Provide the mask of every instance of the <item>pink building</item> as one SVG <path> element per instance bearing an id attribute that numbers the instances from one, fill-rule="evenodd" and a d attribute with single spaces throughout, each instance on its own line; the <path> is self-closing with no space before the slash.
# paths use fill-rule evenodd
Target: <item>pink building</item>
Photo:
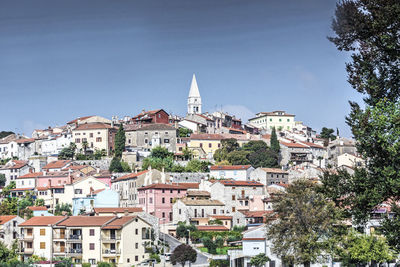
<path id="1" fill-rule="evenodd" d="M 73 175 L 67 171 L 64 171 L 60 172 L 53 172 L 45 173 L 45 175 L 37 177 L 36 183 L 36 187 L 38 187 L 42 188 L 47 187 L 60 186 L 66 184 L 71 184 L 73 180 Z"/>
<path id="2" fill-rule="evenodd" d="M 187 187 L 181 185 L 163 184 L 153 184 L 148 186 L 143 187 L 136 189 L 138 190 L 139 206 L 146 212 L 160 219 L 160 223 L 167 223 L 173 221 L 172 214 L 172 208 L 174 201 L 174 199 L 183 197 L 186 195 Z"/>

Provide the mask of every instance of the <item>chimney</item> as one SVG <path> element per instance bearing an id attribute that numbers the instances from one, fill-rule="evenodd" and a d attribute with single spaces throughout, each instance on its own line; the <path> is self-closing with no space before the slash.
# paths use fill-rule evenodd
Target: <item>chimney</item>
<path id="1" fill-rule="evenodd" d="M 124 209 L 124 216 L 129 216 L 129 212 L 128 209 Z"/>

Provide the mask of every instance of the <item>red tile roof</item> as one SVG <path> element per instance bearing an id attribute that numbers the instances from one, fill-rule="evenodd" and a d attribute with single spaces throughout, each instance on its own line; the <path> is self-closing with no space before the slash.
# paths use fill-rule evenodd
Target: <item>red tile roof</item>
<path id="1" fill-rule="evenodd" d="M 92 191 L 89 195 L 88 193 L 88 196 L 95 195 L 96 195 L 101 192 L 105 190 L 104 188 L 102 189 L 100 189 Z"/>
<path id="2" fill-rule="evenodd" d="M 133 173 L 126 175 L 122 176 L 111 181 L 111 182 L 115 182 L 125 180 L 132 179 L 144 174 L 148 172 L 148 170 L 145 170 L 137 173 Z"/>
<path id="3" fill-rule="evenodd" d="M 273 213 L 273 211 L 240 211 L 241 213 L 245 215 L 245 217 L 249 218 L 260 217 L 264 217 L 268 215 Z"/>
<path id="4" fill-rule="evenodd" d="M 190 139 L 193 140 L 220 140 L 225 139 L 222 135 L 218 134 L 191 134 Z"/>
<path id="5" fill-rule="evenodd" d="M 136 218 L 138 218 L 135 216 L 125 216 L 118 218 L 118 217 L 110 222 L 106 225 L 101 228 L 103 229 L 120 229 L 127 223 L 131 221 Z"/>
<path id="6" fill-rule="evenodd" d="M 181 184 L 176 185 L 170 184 L 154 183 L 156 184 L 153 184 L 136 189 L 138 190 L 155 189 L 166 189 L 187 190 L 187 188 L 180 185 Z"/>
<path id="7" fill-rule="evenodd" d="M 208 216 L 215 219 L 224 220 L 232 220 L 233 217 L 232 216 L 220 215 L 211 215 L 213 216 Z"/>
<path id="8" fill-rule="evenodd" d="M 229 231 L 229 229 L 227 227 L 218 225 L 212 225 L 208 226 L 202 225 L 204 226 L 197 226 L 196 228 L 200 231 Z"/>
<path id="9" fill-rule="evenodd" d="M 66 226 L 70 227 L 83 226 L 102 226 L 116 217 L 114 216 L 69 216 L 71 217 L 67 217 L 67 219 L 59 223 L 56 224 L 59 226 Z"/>
<path id="10" fill-rule="evenodd" d="M 266 239 L 261 237 L 259 238 L 253 237 L 255 238 L 243 238 L 242 241 L 261 241 Z"/>
<path id="11" fill-rule="evenodd" d="M 308 142 L 301 142 L 301 143 L 313 148 L 324 149 L 324 147 L 320 145 L 314 143 Z"/>
<path id="12" fill-rule="evenodd" d="M 66 218 L 68 218 L 64 216 L 35 216 L 24 222 L 19 225 L 20 227 L 23 226 L 46 226 L 55 224 Z"/>
<path id="13" fill-rule="evenodd" d="M 295 148 L 308 148 L 307 146 L 299 143 L 294 143 L 280 142 L 280 144 L 286 146 L 286 147 Z"/>
<path id="14" fill-rule="evenodd" d="M 85 130 L 102 129 L 109 129 L 114 128 L 110 125 L 105 123 L 87 123 L 79 125 L 76 129 L 75 127 L 74 131 Z"/>
<path id="15" fill-rule="evenodd" d="M 189 189 L 199 189 L 199 187 L 200 183 L 187 183 L 181 182 L 183 183 L 172 183 L 173 185 L 177 185 L 184 188 Z"/>
<path id="16" fill-rule="evenodd" d="M 16 215 L 2 215 L 4 216 L 0 216 L 0 225 L 2 225 L 13 219 L 17 217 Z"/>
<path id="17" fill-rule="evenodd" d="M 214 183 L 218 182 L 224 185 L 225 186 L 247 186 L 260 187 L 264 186 L 263 184 L 255 181 L 245 181 L 227 180 L 213 180 Z"/>
<path id="18" fill-rule="evenodd" d="M 33 188 L 16 188 L 9 190 L 12 191 L 25 191 L 32 190 L 35 188 L 31 187 Z"/>
<path id="19" fill-rule="evenodd" d="M 97 207 L 99 208 L 94 208 L 94 212 L 97 213 L 114 213 L 112 212 L 120 213 L 124 213 L 126 210 L 129 214 L 130 213 L 142 212 L 143 210 L 143 209 L 139 207 L 121 207 L 117 208 L 111 207 Z"/>
<path id="20" fill-rule="evenodd" d="M 221 165 L 217 165 L 215 166 L 211 166 L 210 170 L 246 170 L 250 168 L 252 166 L 250 165 Z"/>
<path id="21" fill-rule="evenodd" d="M 24 139 L 19 139 L 15 140 L 15 142 L 20 144 L 31 143 L 35 141 L 35 139 L 33 138 L 22 138 Z"/>
<path id="22" fill-rule="evenodd" d="M 83 116 L 85 117 L 80 117 L 73 120 L 69 122 L 66 123 L 68 124 L 72 124 L 78 122 L 78 120 L 85 120 L 89 118 L 93 117 L 95 116 Z"/>
<path id="23" fill-rule="evenodd" d="M 264 171 L 268 173 L 286 174 L 288 174 L 288 172 L 278 168 L 260 168 Z"/>
<path id="24" fill-rule="evenodd" d="M 71 163 L 71 160 L 55 160 L 57 161 L 53 161 L 44 166 L 42 169 L 46 170 L 51 169 L 56 169 L 65 167 L 67 164 Z"/>
<path id="25" fill-rule="evenodd" d="M 33 173 L 30 173 L 17 177 L 17 179 L 31 178 L 35 178 L 43 175 L 43 172 L 37 172 Z"/>
<path id="26" fill-rule="evenodd" d="M 70 166 L 66 167 L 63 169 L 62 170 L 62 171 L 75 170 L 80 170 L 86 167 L 88 167 L 88 165 L 76 165 L 74 166 Z"/>
<path id="27" fill-rule="evenodd" d="M 29 210 L 34 211 L 46 211 L 48 210 L 47 207 L 43 206 L 32 206 L 28 207 Z"/>
<path id="28" fill-rule="evenodd" d="M 11 163 L 14 163 L 10 166 L 3 167 L 3 169 L 19 169 L 27 165 L 28 163 L 27 161 L 17 160 L 12 160 Z M 10 162 L 9 162 L 6 164 L 10 164 Z"/>

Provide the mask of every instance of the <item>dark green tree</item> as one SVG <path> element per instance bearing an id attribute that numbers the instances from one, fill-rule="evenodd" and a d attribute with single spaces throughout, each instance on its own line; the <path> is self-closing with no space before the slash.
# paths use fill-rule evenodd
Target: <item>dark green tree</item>
<path id="1" fill-rule="evenodd" d="M 121 163 L 120 159 L 117 157 L 113 157 L 113 158 L 110 163 L 109 170 L 111 172 L 123 172 L 124 170 Z"/>
<path id="2" fill-rule="evenodd" d="M 125 149 L 125 145 L 126 139 L 125 132 L 123 128 L 122 124 L 121 124 L 115 136 L 115 144 L 114 142 L 115 148 L 115 157 L 121 158 L 122 156 L 122 154 Z"/>
<path id="3" fill-rule="evenodd" d="M 275 127 L 273 127 L 271 134 L 271 138 L 270 145 L 271 143 L 271 148 L 274 152 L 279 153 L 280 149 L 280 145 L 277 137 Z"/>
<path id="4" fill-rule="evenodd" d="M 76 148 L 76 144 L 74 143 L 69 143 L 71 144 L 67 147 L 62 149 L 59 154 L 58 157 L 58 159 L 62 160 L 73 159 L 75 154 Z"/>
<path id="5" fill-rule="evenodd" d="M 188 137 L 193 133 L 192 130 L 185 128 L 181 127 L 180 129 L 179 127 L 179 137 Z"/>
<path id="6" fill-rule="evenodd" d="M 193 225 L 192 224 L 186 225 L 185 223 L 181 222 L 179 222 L 177 227 L 176 230 L 176 234 L 178 238 L 184 238 L 188 239 L 191 232 L 192 233 L 194 232 L 198 229 Z"/>
<path id="7" fill-rule="evenodd" d="M 325 196 L 317 191 L 317 185 L 308 180 L 297 180 L 290 185 L 285 192 L 279 193 L 274 196 L 273 204 L 274 214 L 272 218 L 276 218 L 276 222 L 268 224 L 267 229 L 267 234 L 273 244 L 273 252 L 285 259 L 291 259 L 291 264 L 302 264 L 307 267 L 312 263 L 317 262 L 318 256 L 331 252 L 332 242 L 339 231 L 341 223 L 340 211 L 335 207 L 334 203 L 327 200 Z"/>
<path id="8" fill-rule="evenodd" d="M 245 165 L 250 164 L 250 162 L 247 157 L 250 153 L 250 152 L 242 150 L 239 150 L 235 151 L 229 152 L 226 158 L 232 165 Z"/>
<path id="9" fill-rule="evenodd" d="M 151 157 L 156 158 L 162 158 L 160 159 L 166 158 L 173 157 L 173 153 L 168 151 L 168 149 L 160 146 L 153 148 L 151 152 Z"/>
<path id="10" fill-rule="evenodd" d="M 10 131 L 0 131 L 0 139 L 8 136 L 12 134 L 14 134 L 14 132 Z"/>
<path id="11" fill-rule="evenodd" d="M 236 139 L 232 138 L 228 138 L 230 139 L 225 139 L 221 140 L 221 148 L 217 149 L 214 154 L 214 158 L 217 162 L 228 159 L 227 158 L 227 155 L 231 152 L 239 150 L 239 145 Z"/>
<path id="12" fill-rule="evenodd" d="M 0 174 L 0 187 L 4 187 L 6 183 L 6 179 L 5 174 Z"/>
<path id="13" fill-rule="evenodd" d="M 393 204 L 391 210 L 392 214 L 393 212 L 393 217 L 386 217 L 381 224 L 380 230 L 386 237 L 389 245 L 399 253 L 400 251 L 400 208 L 397 204 Z"/>
<path id="14" fill-rule="evenodd" d="M 72 206 L 70 204 L 62 203 L 61 204 L 57 204 L 55 207 L 54 215 L 59 216 L 64 214 L 65 212 L 68 215 L 72 215 L 72 209 L 71 211 Z"/>
<path id="15" fill-rule="evenodd" d="M 332 133 L 334 133 L 334 129 L 330 128 L 323 127 L 321 130 L 319 137 L 325 139 L 335 140 L 336 138 L 336 136 Z"/>
<path id="16" fill-rule="evenodd" d="M 264 254 L 266 253 L 261 253 L 251 258 L 250 263 L 252 266 L 259 267 L 264 266 L 266 262 L 268 262 L 270 259 Z"/>
<path id="17" fill-rule="evenodd" d="M 171 263 L 174 265 L 179 263 L 183 267 L 185 266 L 186 262 L 188 262 L 188 261 L 192 263 L 196 262 L 197 258 L 197 253 L 191 246 L 183 244 L 182 244 L 177 247 L 176 247 L 172 253 L 171 258 Z"/>
<path id="18" fill-rule="evenodd" d="M 217 254 L 217 246 L 216 242 L 213 241 L 211 237 L 205 236 L 207 237 L 203 237 L 202 240 L 201 240 L 205 248 L 207 248 L 207 252 L 211 254 Z"/>
<path id="19" fill-rule="evenodd" d="M 186 166 L 185 170 L 188 172 L 208 172 L 209 170 L 208 165 L 210 165 L 210 163 L 206 161 L 202 161 L 195 159 L 190 161 L 189 161 L 187 165 Z"/>
<path id="20" fill-rule="evenodd" d="M 341 193 L 341 198 L 349 202 L 352 213 L 359 223 L 368 220 L 370 212 L 379 204 L 388 199 L 399 200 L 400 192 L 400 160 L 399 156 L 400 138 L 399 102 L 400 90 L 400 66 L 399 62 L 400 54 L 400 22 L 400 2 L 396 0 L 381 1 L 377 0 L 355 0 L 351 1 L 341 1 L 337 3 L 335 15 L 332 26 L 335 36 L 329 38 L 338 48 L 351 53 L 351 60 L 346 67 L 348 74 L 348 81 L 354 89 L 363 94 L 364 108 L 355 102 L 350 102 L 351 111 L 346 120 L 356 140 L 357 150 L 367 160 L 366 171 L 357 171 L 347 179 L 333 175 L 326 175 L 323 182 L 329 185 L 333 184 L 332 180 L 340 180 L 336 193 Z M 368 191 L 362 193 L 360 188 Z"/>

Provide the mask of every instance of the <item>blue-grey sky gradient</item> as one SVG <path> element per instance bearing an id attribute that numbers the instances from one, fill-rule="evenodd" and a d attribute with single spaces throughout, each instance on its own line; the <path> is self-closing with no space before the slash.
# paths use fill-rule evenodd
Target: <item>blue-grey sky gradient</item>
<path id="1" fill-rule="evenodd" d="M 221 108 L 247 119 L 257 112 L 263 111 L 282 110 L 295 114 L 297 119 L 318 130 L 324 126 L 339 128 L 344 135 L 351 136 L 350 130 L 345 123 L 345 117 L 349 110 L 348 99 L 360 101 L 361 97 L 346 82 L 345 62 L 349 60 L 348 55 L 338 51 L 325 37 L 331 34 L 330 26 L 335 7 L 335 0 L 256 0 L 252 1 L 240 0 L 172 0 L 168 1 L 158 0 L 87 1 L 77 0 L 25 0 L 21 1 L 5 0 L 0 5 L 0 108 L 1 116 L 0 130 L 10 130 L 30 135 L 34 128 L 60 125 L 79 116 L 91 115 L 112 116 L 136 115 L 143 109 L 163 108 L 168 112 L 185 116 L 187 99 L 192 73 L 196 75 L 203 103 L 203 111 L 212 111 Z"/>

